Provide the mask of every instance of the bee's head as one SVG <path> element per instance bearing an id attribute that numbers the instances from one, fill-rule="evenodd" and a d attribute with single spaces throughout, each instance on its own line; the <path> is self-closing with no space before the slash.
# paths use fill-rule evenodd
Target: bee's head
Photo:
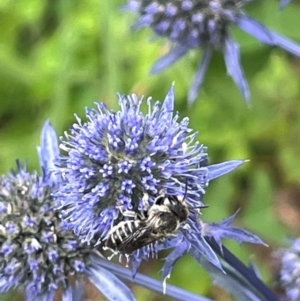
<path id="1" fill-rule="evenodd" d="M 168 195 L 168 196 L 163 194 L 156 198 L 155 203 L 157 205 L 167 207 L 169 211 L 171 211 L 174 215 L 178 217 L 179 221 L 182 222 L 188 218 L 189 212 L 187 203 L 185 201 L 184 196 L 172 196 Z"/>
<path id="2" fill-rule="evenodd" d="M 188 205 L 185 201 L 185 196 L 177 196 L 169 198 L 171 204 L 174 204 L 174 206 L 171 206 L 170 210 L 179 218 L 180 222 L 181 222 L 185 221 L 188 217 L 190 212 L 189 213 Z"/>

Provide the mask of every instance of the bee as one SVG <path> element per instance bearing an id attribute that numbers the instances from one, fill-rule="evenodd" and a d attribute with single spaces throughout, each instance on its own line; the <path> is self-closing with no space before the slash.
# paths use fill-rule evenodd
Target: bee
<path id="1" fill-rule="evenodd" d="M 149 209 L 144 211 L 133 220 L 122 221 L 113 227 L 108 234 L 105 244 L 105 249 L 110 249 L 117 253 L 118 252 L 124 254 L 130 254 L 134 251 L 161 239 L 172 236 L 172 235 L 188 217 L 190 213 L 188 205 L 185 200 L 186 192 L 184 196 L 168 196 L 163 193 L 156 198 L 153 205 Z M 133 216 L 135 212 L 125 212 L 123 213 Z"/>

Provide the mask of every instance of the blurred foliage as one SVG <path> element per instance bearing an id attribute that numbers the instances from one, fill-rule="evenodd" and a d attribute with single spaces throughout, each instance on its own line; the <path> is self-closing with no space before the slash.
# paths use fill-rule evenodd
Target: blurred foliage
<path id="1" fill-rule="evenodd" d="M 252 94 L 252 104 L 247 106 L 232 80 L 227 76 L 221 53 L 215 54 L 199 98 L 191 108 L 186 107 L 186 94 L 201 56 L 201 51 L 192 51 L 171 68 L 156 76 L 149 76 L 150 66 L 171 47 L 166 41 L 159 39 L 149 43 L 153 33 L 148 29 L 138 32 L 132 32 L 130 26 L 134 21 L 134 16 L 121 11 L 120 7 L 126 1 L 116 0 L 0 0 L 0 172 L 5 173 L 14 166 L 15 158 L 28 159 L 30 167 L 37 168 L 37 155 L 35 150 L 44 120 L 50 119 L 61 136 L 74 120 L 73 113 L 84 116 L 84 108 L 99 100 L 104 101 L 112 108 L 118 107 L 116 93 L 135 93 L 162 100 L 173 82 L 176 82 L 176 102 L 177 110 L 190 117 L 191 126 L 200 131 L 200 141 L 209 147 L 211 163 L 240 158 L 251 159 L 248 163 L 235 172 L 211 183 L 205 200 L 210 207 L 203 212 L 203 218 L 208 221 L 217 221 L 227 217 L 240 208 L 237 224 L 252 230 L 259 234 L 271 247 L 269 251 L 253 246 L 240 246 L 230 242 L 230 249 L 247 263 L 251 254 L 255 253 L 255 261 L 262 266 L 265 279 L 272 279 L 270 251 L 281 244 L 286 237 L 300 234 L 299 223 L 288 223 L 291 212 L 299 218 L 300 177 L 300 60 L 280 50 L 263 45 L 238 29 L 232 30 L 241 47 L 242 61 Z M 300 1 L 295 0 L 283 12 L 279 12 L 279 0 L 259 0 L 246 6 L 248 14 L 272 28 L 300 43 Z M 203 269 L 196 264 L 192 258 L 188 257 L 179 260 L 169 282 L 199 293 L 214 297 L 219 300 L 229 300 L 227 296 L 216 295 L 209 278 Z M 135 291 L 142 300 L 167 300 L 136 286 Z M 159 262 L 151 271 L 159 279 Z M 149 274 L 150 264 L 145 263 L 141 270 Z"/>

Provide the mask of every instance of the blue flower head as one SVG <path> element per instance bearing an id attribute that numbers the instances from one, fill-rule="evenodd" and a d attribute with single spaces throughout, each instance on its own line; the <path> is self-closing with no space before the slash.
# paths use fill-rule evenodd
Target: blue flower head
<path id="1" fill-rule="evenodd" d="M 174 113 L 174 91 L 173 86 L 163 102 L 157 102 L 153 104 L 150 97 L 147 101 L 148 111 L 145 115 L 141 110 L 143 100 L 134 95 L 125 96 L 119 95 L 120 110 L 116 112 L 108 109 L 103 103 L 97 104 L 97 109 L 87 109 L 86 114 L 88 121 L 84 123 L 77 117 L 77 121 L 62 140 L 61 148 L 67 153 L 59 159 L 58 168 L 63 179 L 62 184 L 55 195 L 61 210 L 62 215 L 69 229 L 73 229 L 83 240 L 94 244 L 100 243 L 106 240 L 108 233 L 114 225 L 124 220 L 124 212 L 131 211 L 139 214 L 147 209 L 144 198 L 145 194 L 149 195 L 148 205 L 152 206 L 156 197 L 162 192 L 167 195 L 174 196 L 184 196 L 187 189 L 186 200 L 191 212 L 191 217 L 198 214 L 196 207 L 202 206 L 202 197 L 210 180 L 226 173 L 241 165 L 244 161 L 231 161 L 208 166 L 207 148 L 196 141 L 197 133 L 188 126 L 188 118 L 184 118 L 179 122 L 179 115 Z"/>
<path id="2" fill-rule="evenodd" d="M 280 283 L 285 290 L 287 299 L 289 301 L 296 301 L 300 299 L 300 239 L 298 238 L 289 249 L 285 251 L 282 257 L 282 263 L 280 279 Z"/>
<path id="3" fill-rule="evenodd" d="M 14 287 L 24 286 L 27 294 L 27 300 L 50 300 L 54 295 L 58 287 L 63 285 L 66 290 L 68 285 L 66 277 L 69 273 L 82 274 L 86 269 L 86 257 L 91 250 L 82 247 L 72 233 L 67 233 L 60 229 L 58 215 L 53 209 L 53 198 L 51 194 L 54 187 L 47 183 L 47 178 L 40 177 L 35 173 L 27 172 L 26 167 L 18 164 L 18 169 L 0 178 L 0 212 L 1 218 L 0 231 L 0 253 L 1 259 L 0 280 L 0 292 L 3 293 Z"/>
<path id="4" fill-rule="evenodd" d="M 242 92 L 244 98 L 248 101 L 250 100 L 250 93 L 248 85 L 240 60 L 240 53 L 238 44 L 236 43 L 230 33 L 231 27 L 235 25 L 244 31 L 253 36 L 261 42 L 270 45 L 278 46 L 300 57 L 300 45 L 289 40 L 270 30 L 260 23 L 246 15 L 241 8 L 251 0 L 174 0 L 170 1 L 162 0 L 128 0 L 125 9 L 135 12 L 139 14 L 139 19 L 134 27 L 137 29 L 144 27 L 151 27 L 157 36 L 165 37 L 171 41 L 174 45 L 170 52 L 156 62 L 151 71 L 153 73 L 158 73 L 178 60 L 182 57 L 191 49 L 201 48 L 204 52 L 202 60 L 199 66 L 193 83 L 190 89 L 188 100 L 190 103 L 194 102 L 201 87 L 207 70 L 214 51 L 219 49 L 223 52 L 227 71 Z M 287 5 L 287 1 L 282 1 L 282 5 Z"/>
<path id="5" fill-rule="evenodd" d="M 87 276 L 110 300 L 122 300 L 115 298 L 122 290 L 124 300 L 134 300 L 133 295 L 127 287 L 110 272 L 100 266 L 99 255 L 89 246 L 83 245 L 73 232 L 67 232 L 62 226 L 62 222 L 55 208 L 52 193 L 58 186 L 57 178 L 48 169 L 53 166 L 53 160 L 58 153 L 57 139 L 54 131 L 50 123 L 46 122 L 42 135 L 42 144 L 39 151 L 43 172 L 43 176 L 39 176 L 36 172 L 30 173 L 25 166 L 17 162 L 17 169 L 0 178 L 0 295 L 13 288 L 17 288 L 26 292 L 26 301 L 53 301 L 57 288 L 62 288 L 63 301 L 83 300 L 83 277 Z M 75 279 L 75 286 L 72 286 L 67 278 L 72 275 Z M 105 278 L 105 285 L 102 283 Z"/>

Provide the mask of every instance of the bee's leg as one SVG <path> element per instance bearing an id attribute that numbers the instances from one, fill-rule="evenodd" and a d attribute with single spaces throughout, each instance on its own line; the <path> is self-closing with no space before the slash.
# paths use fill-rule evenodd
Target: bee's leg
<path id="1" fill-rule="evenodd" d="M 188 230 L 190 230 L 191 229 L 190 225 L 187 223 L 186 223 L 181 227 Z"/>
<path id="2" fill-rule="evenodd" d="M 107 258 L 109 261 L 114 257 L 118 255 L 118 252 L 114 252 L 109 256 Z"/>
<path id="3" fill-rule="evenodd" d="M 105 244 L 102 248 L 104 251 L 110 250 L 108 251 L 114 252 L 114 250 L 109 247 L 108 248 Z"/>
<path id="4" fill-rule="evenodd" d="M 144 194 L 141 201 L 142 209 L 139 213 L 138 216 L 140 219 L 147 219 L 146 214 L 150 207 L 149 201 L 149 197 L 148 193 L 144 193 Z"/>
<path id="5" fill-rule="evenodd" d="M 118 255 L 118 251 L 112 249 L 112 248 L 105 246 L 104 246 L 101 248 L 105 251 L 107 251 L 107 250 L 113 253 L 111 255 L 106 258 L 109 260 L 110 260 L 117 255 Z"/>
<path id="6" fill-rule="evenodd" d="M 128 269 L 129 265 L 130 259 L 130 254 L 126 254 L 125 252 L 125 254 L 119 253 L 119 262 L 121 265 L 123 261 L 123 257 L 125 257 L 126 262 L 125 265 Z"/>
<path id="7" fill-rule="evenodd" d="M 163 294 L 166 294 L 167 284 L 166 282 L 169 277 L 170 279 L 170 274 L 169 274 L 164 278 L 163 283 Z"/>
<path id="8" fill-rule="evenodd" d="M 144 193 L 143 197 L 142 198 L 142 203 L 144 207 L 144 209 L 145 211 L 149 209 L 150 208 L 149 201 L 149 195 L 148 193 Z"/>
<path id="9" fill-rule="evenodd" d="M 125 217 L 136 218 L 137 213 L 133 211 L 128 210 L 126 211 L 121 211 L 122 215 Z"/>
<path id="10" fill-rule="evenodd" d="M 164 238 L 175 238 L 176 236 L 176 234 L 174 233 L 165 233 Z"/>
<path id="11" fill-rule="evenodd" d="M 136 212 L 129 210 L 124 210 L 123 206 L 119 204 L 117 207 L 122 215 L 125 217 L 134 218 L 136 218 L 137 215 Z"/>
<path id="12" fill-rule="evenodd" d="M 128 210 L 124 210 L 122 206 L 118 206 L 118 208 L 121 214 L 125 217 L 130 217 L 134 218 L 136 217 L 136 213 L 133 211 Z"/>
<path id="13" fill-rule="evenodd" d="M 128 269 L 130 260 L 130 255 L 129 254 L 125 254 L 126 262 L 126 266 Z"/>

